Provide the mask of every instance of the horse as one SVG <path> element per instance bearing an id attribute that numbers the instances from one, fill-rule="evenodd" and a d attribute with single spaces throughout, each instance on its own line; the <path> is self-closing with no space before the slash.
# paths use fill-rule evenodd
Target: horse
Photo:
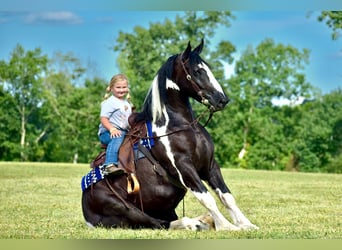
<path id="1" fill-rule="evenodd" d="M 193 49 L 189 41 L 185 50 L 168 58 L 166 62 L 162 65 L 154 78 L 146 96 L 141 110 L 136 116 L 135 121 L 150 121 L 153 133 L 154 145 L 149 151 L 154 160 L 150 160 L 151 157 L 142 157 L 135 161 L 135 173 L 140 185 L 139 193 L 131 194 L 127 192 L 127 178 L 123 175 L 114 176 L 106 175 L 104 179 L 92 185 L 82 193 L 82 209 L 85 221 L 91 227 L 125 228 L 178 229 L 203 230 L 208 228 L 208 223 L 202 220 L 201 216 L 194 218 L 183 217 L 179 220 L 175 210 L 187 192 L 191 192 L 207 210 L 216 230 L 237 230 L 258 229 L 242 212 L 237 205 L 233 196 L 225 183 L 219 166 L 214 157 L 214 144 L 207 130 L 196 119 L 190 103 L 191 98 L 207 106 L 211 114 L 224 109 L 230 100 L 213 74 L 208 63 L 203 60 L 200 55 L 204 45 L 203 38 L 199 45 Z M 211 192 L 205 186 L 204 181 L 214 190 L 232 218 L 232 222 L 228 221 L 220 211 Z"/>

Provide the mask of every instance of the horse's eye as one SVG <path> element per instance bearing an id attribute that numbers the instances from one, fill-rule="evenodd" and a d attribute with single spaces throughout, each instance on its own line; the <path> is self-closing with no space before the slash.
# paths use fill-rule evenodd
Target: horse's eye
<path id="1" fill-rule="evenodd" d="M 199 69 L 198 69 L 194 71 L 194 76 L 199 76 L 201 74 L 201 70 Z"/>

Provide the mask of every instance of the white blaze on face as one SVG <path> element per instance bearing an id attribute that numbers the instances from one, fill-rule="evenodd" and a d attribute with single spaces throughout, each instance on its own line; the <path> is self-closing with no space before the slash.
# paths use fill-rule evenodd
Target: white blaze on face
<path id="1" fill-rule="evenodd" d="M 223 94 L 224 94 L 223 90 L 221 86 L 217 80 L 214 76 L 212 72 L 206 64 L 202 63 L 198 65 L 201 69 L 202 68 L 206 71 L 209 78 L 210 83 L 211 82 L 213 86 L 217 91 L 222 93 Z"/>

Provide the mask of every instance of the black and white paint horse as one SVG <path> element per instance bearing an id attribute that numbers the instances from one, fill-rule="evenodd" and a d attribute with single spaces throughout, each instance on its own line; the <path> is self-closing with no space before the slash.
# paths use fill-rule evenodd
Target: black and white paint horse
<path id="1" fill-rule="evenodd" d="M 198 46 L 192 50 L 190 43 L 182 53 L 171 56 L 158 72 L 153 81 L 144 103 L 142 110 L 138 115 L 137 120 L 152 121 L 152 129 L 155 139 L 151 153 L 159 165 L 154 165 L 148 158 L 142 158 L 136 162 L 136 175 L 141 187 L 139 194 L 128 194 L 126 189 L 127 181 L 126 176 L 108 176 L 83 192 L 82 199 L 83 214 L 88 225 L 93 226 L 143 228 L 184 228 L 197 230 L 207 228 L 200 219 L 183 218 L 179 220 L 175 210 L 180 201 L 184 198 L 187 191 L 191 192 L 208 211 L 212 218 L 216 230 L 228 230 L 255 229 L 259 228 L 248 220 L 238 207 L 222 176 L 219 166 L 214 158 L 214 147 L 211 137 L 203 126 L 195 119 L 190 102 L 190 97 L 204 104 L 213 112 L 221 110 L 225 107 L 229 100 L 207 64 L 200 56 L 203 46 L 203 39 Z M 202 181 L 206 181 L 216 193 L 221 201 L 228 210 L 232 218 L 232 223 L 227 220 L 219 210 L 214 198 Z"/>

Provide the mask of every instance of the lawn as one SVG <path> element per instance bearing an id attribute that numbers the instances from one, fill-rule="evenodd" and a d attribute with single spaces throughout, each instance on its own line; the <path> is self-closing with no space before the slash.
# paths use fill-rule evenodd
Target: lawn
<path id="1" fill-rule="evenodd" d="M 32 163 L 18 163 L 0 162 L 0 179 L 1 183 L 0 196 L 0 239 L 342 239 L 342 175 L 334 174 L 305 173 L 227 169 L 222 170 L 225 180 L 233 193 L 240 208 L 253 223 L 259 226 L 260 230 L 234 232 L 220 231 L 192 232 L 192 231 L 106 229 L 101 228 L 91 229 L 85 225 L 81 209 L 81 195 L 80 180 L 89 170 L 88 164 Z M 185 199 L 185 216 L 194 217 L 205 213 L 205 210 L 189 192 Z M 182 202 L 176 210 L 180 217 L 184 211 Z M 230 219 L 227 212 L 219 205 L 224 214 Z"/>

